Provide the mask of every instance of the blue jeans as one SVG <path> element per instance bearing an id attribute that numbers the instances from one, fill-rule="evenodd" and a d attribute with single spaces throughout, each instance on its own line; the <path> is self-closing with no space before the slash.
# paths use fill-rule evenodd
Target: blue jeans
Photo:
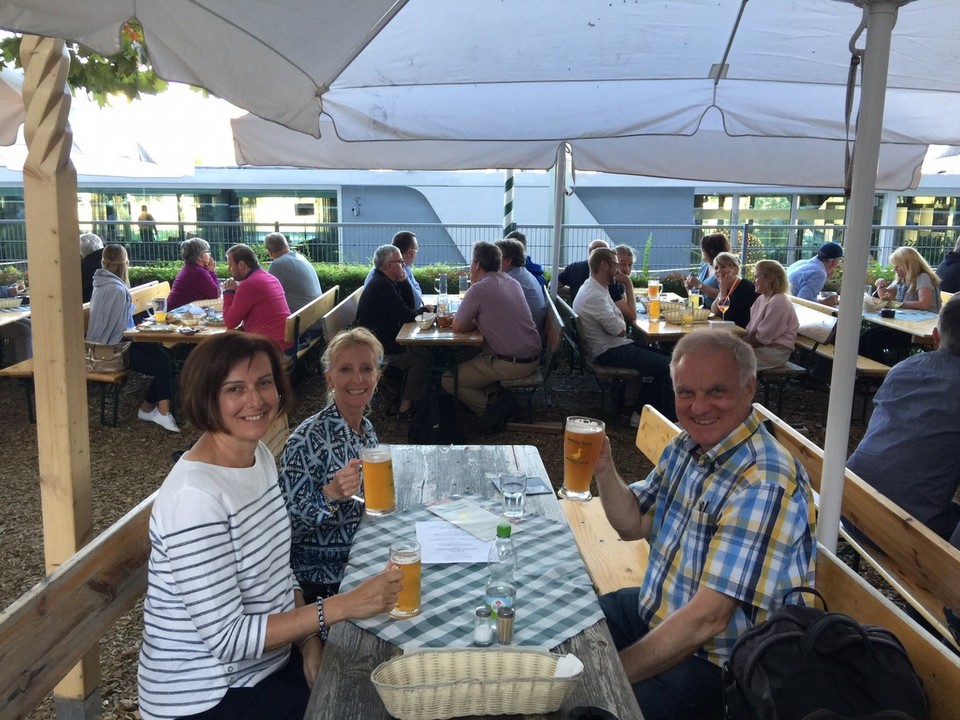
<path id="1" fill-rule="evenodd" d="M 649 403 L 670 419 L 675 421 L 674 396 L 669 370 L 670 356 L 644 347 L 636 343 L 627 343 L 607 350 L 596 357 L 594 362 L 603 366 L 628 368 L 638 370 L 642 375 L 654 378 L 643 396 L 639 398 L 640 404 Z"/>
<path id="2" fill-rule="evenodd" d="M 633 684 L 633 690 L 645 720 L 721 720 L 724 711 L 723 688 L 721 668 L 706 660 L 692 656 L 657 675 Z M 621 650 L 645 636 L 650 628 L 639 619 L 639 588 L 627 588 L 600 597 L 599 601 L 617 649 Z"/>

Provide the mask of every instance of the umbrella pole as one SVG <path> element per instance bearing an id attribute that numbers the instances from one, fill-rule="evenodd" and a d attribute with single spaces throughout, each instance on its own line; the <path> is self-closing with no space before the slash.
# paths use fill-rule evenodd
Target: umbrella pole
<path id="1" fill-rule="evenodd" d="M 862 306 L 859 299 L 862 294 L 869 253 L 875 190 L 892 32 L 902 0 L 866 0 L 863 5 L 867 26 L 867 45 L 864 51 L 862 84 L 856 134 L 852 188 L 848 211 L 844 266 L 841 287 L 841 299 L 838 322 L 842 332 L 838 333 L 832 373 L 828 411 L 818 527 L 818 540 L 831 551 L 835 551 L 838 536 L 854 389 Z"/>
<path id="2" fill-rule="evenodd" d="M 558 276 L 560 269 L 560 255 L 561 251 L 565 196 L 565 182 L 567 170 L 567 143 L 561 143 L 558 147 L 555 166 L 553 171 L 554 207 L 552 257 L 552 268 L 550 284 L 550 294 L 552 298 L 556 299 L 559 285 Z"/>
<path id="3" fill-rule="evenodd" d="M 84 365 L 77 203 L 77 176 L 70 159 L 72 136 L 68 122 L 71 97 L 67 84 L 69 58 L 63 40 L 24 35 L 21 46 L 21 58 L 25 71 L 23 94 L 26 108 L 25 135 L 29 151 L 23 169 L 34 356 L 36 413 L 45 561 L 48 574 L 58 568 L 93 537 L 90 473 L 90 449 L 86 373 Z M 55 688 L 57 717 L 99 717 L 99 666 L 97 645 Z"/>

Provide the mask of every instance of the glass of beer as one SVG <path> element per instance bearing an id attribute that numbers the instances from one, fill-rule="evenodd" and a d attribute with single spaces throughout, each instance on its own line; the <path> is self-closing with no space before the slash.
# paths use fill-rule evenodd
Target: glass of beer
<path id="1" fill-rule="evenodd" d="M 167 315 L 167 300 L 164 298 L 156 298 L 152 301 L 154 308 L 154 316 L 157 323 L 161 324 L 166 323 Z"/>
<path id="2" fill-rule="evenodd" d="M 368 515 L 375 516 L 387 515 L 396 509 L 396 498 L 390 447 L 386 445 L 373 446 L 361 449 L 361 457 L 363 477 L 365 511 Z"/>
<path id="3" fill-rule="evenodd" d="M 390 560 L 398 566 L 402 573 L 402 588 L 399 594 L 394 609 L 390 611 L 390 615 L 395 618 L 407 618 L 420 614 L 421 594 L 421 549 L 418 542 L 410 540 L 401 540 L 390 545 Z"/>
<path id="4" fill-rule="evenodd" d="M 660 282 L 659 278 L 649 278 L 647 289 L 649 298 L 654 298 L 660 295 Z"/>
<path id="5" fill-rule="evenodd" d="M 602 421 L 588 417 L 571 416 L 566 419 L 564 439 L 564 483 L 558 494 L 563 498 L 587 502 L 591 499 L 590 485 L 596 461 L 602 446 L 606 428 Z"/>
<path id="6" fill-rule="evenodd" d="M 661 301 L 659 295 L 649 298 L 647 308 L 648 316 L 650 320 L 659 320 L 661 309 Z"/>

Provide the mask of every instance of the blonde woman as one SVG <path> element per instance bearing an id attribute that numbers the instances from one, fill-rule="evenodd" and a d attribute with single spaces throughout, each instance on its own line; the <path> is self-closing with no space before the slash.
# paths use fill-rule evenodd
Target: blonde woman
<path id="1" fill-rule="evenodd" d="M 384 352 L 380 341 L 366 328 L 358 327 L 337 333 L 321 357 L 328 389 L 328 406 L 305 421 L 289 436 L 281 457 L 279 483 L 291 521 L 293 537 L 291 565 L 307 602 L 332 595 L 338 591 L 355 533 L 364 511 L 363 504 L 351 498 L 361 490 L 360 455 L 362 448 L 378 445 L 372 422 L 363 415 L 381 376 Z"/>
<path id="2" fill-rule="evenodd" d="M 897 278 L 895 282 L 889 283 L 882 279 L 877 280 L 876 285 L 878 298 L 900 302 L 903 309 L 925 310 L 938 313 L 942 306 L 939 276 L 913 247 L 897 248 L 890 256 Z M 911 343 L 910 336 L 893 329 L 878 327 L 869 330 L 860 337 L 859 354 L 889 365 L 893 365 L 908 354 Z"/>
<path id="3" fill-rule="evenodd" d="M 711 307 L 713 313 L 735 323 L 745 329 L 750 320 L 750 310 L 756 298 L 756 291 L 752 282 L 740 277 L 740 261 L 737 256 L 729 252 L 721 252 L 713 260 L 714 272 L 719 282 L 719 291 Z M 726 313 L 722 313 L 720 308 L 729 299 L 729 304 Z"/>
<path id="4" fill-rule="evenodd" d="M 750 318 L 745 339 L 754 349 L 758 370 L 779 367 L 786 363 L 794 348 L 799 323 L 793 304 L 786 295 L 789 285 L 785 269 L 775 260 L 761 260 L 755 264 L 754 283 L 758 296 L 750 309 Z"/>
<path id="5" fill-rule="evenodd" d="M 129 289 L 128 270 L 128 257 L 123 245 L 111 244 L 104 247 L 101 261 L 102 265 L 94 274 L 86 341 L 115 346 L 122 341 L 124 331 L 134 327 L 132 299 Z M 152 377 L 146 396 L 138 412 L 139 419 L 154 422 L 170 432 L 181 432 L 171 412 L 172 380 L 169 359 L 164 349 L 152 343 L 133 343 L 130 348 L 129 364 L 132 369 Z"/>
<path id="6" fill-rule="evenodd" d="M 883 278 L 876 280 L 877 294 L 880 298 L 900 302 L 902 308 L 939 312 L 942 306 L 940 291 L 940 280 L 936 273 L 926 261 L 914 248 L 905 246 L 897 249 L 890 256 L 890 262 L 894 267 L 897 281 L 889 284 Z"/>

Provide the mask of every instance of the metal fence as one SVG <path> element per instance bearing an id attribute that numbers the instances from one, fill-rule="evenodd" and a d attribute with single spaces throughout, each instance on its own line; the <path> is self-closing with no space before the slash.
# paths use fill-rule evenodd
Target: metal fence
<path id="1" fill-rule="evenodd" d="M 397 230 L 410 230 L 417 235 L 420 248 L 418 264 L 468 265 L 472 246 L 477 240 L 495 241 L 503 235 L 500 225 L 378 224 L 343 223 L 337 224 L 268 224 L 211 222 L 185 223 L 155 223 L 154 240 L 144 241 L 138 222 L 82 222 L 80 232 L 95 232 L 106 241 L 125 244 L 133 265 L 180 261 L 178 240 L 199 235 L 209 242 L 215 259 L 223 262 L 227 248 L 239 241 L 257 247 L 270 232 L 283 232 L 290 242 L 314 262 L 369 264 L 378 245 L 389 243 Z M 748 224 L 741 226 L 671 225 L 563 225 L 560 258 L 561 266 L 585 257 L 589 242 L 600 237 L 613 245 L 626 244 L 635 250 L 637 273 L 647 268 L 652 272 L 687 271 L 700 263 L 699 239 L 706 233 L 720 231 L 730 235 L 733 250 L 749 263 L 767 257 L 787 265 L 797 259 L 811 256 L 822 243 L 829 241 L 843 243 L 845 227 L 841 225 L 768 225 Z M 959 231 L 941 226 L 874 226 L 871 239 L 871 256 L 884 265 L 891 251 L 902 245 L 912 245 L 935 267 L 954 246 Z M 26 234 L 24 220 L 0 220 L 0 262 L 23 264 L 26 260 Z M 550 225 L 520 226 L 527 239 L 527 249 L 533 260 L 548 267 L 552 264 L 553 229 Z"/>

